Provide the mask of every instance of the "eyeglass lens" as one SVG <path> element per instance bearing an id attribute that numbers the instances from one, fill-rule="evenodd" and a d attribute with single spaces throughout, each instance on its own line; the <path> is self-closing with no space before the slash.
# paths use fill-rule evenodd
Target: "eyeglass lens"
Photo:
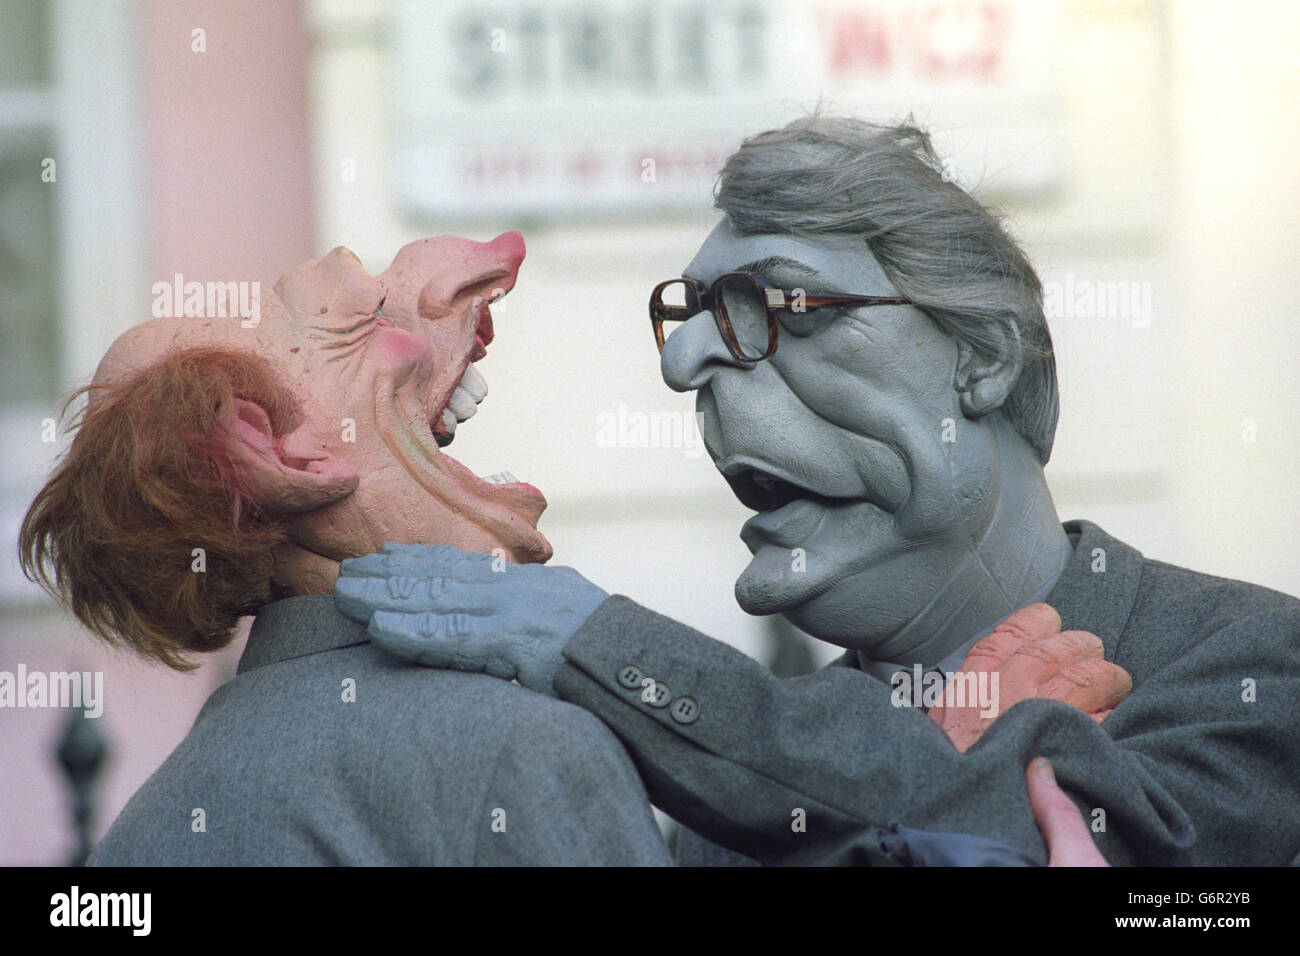
<path id="1" fill-rule="evenodd" d="M 762 288 L 746 276 L 732 275 L 723 278 L 705 298 L 710 300 L 715 292 L 722 302 L 703 302 L 695 287 L 681 281 L 668 283 L 660 290 L 660 300 L 679 320 L 686 320 L 711 307 L 715 308 L 720 304 L 722 308 L 721 322 L 729 323 L 741 355 L 756 359 L 762 357 L 769 348 L 769 332 L 767 314 Z M 672 330 L 665 330 L 666 336 Z"/>
<path id="2" fill-rule="evenodd" d="M 756 283 L 746 276 L 726 276 L 717 291 L 721 298 L 725 313 L 735 335 L 741 354 L 750 358 L 759 358 L 767 352 L 769 344 L 768 314 L 762 291 Z"/>

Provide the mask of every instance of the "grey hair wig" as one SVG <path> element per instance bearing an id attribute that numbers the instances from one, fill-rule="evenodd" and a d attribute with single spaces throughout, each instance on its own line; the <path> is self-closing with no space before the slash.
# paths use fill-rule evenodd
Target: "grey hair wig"
<path id="1" fill-rule="evenodd" d="M 1009 337 L 1020 351 L 1021 373 L 1000 410 L 1008 422 L 1030 445 L 1044 464 L 1049 459 L 1059 410 L 1054 354 L 1043 311 L 1041 282 L 1027 258 L 994 214 L 948 178 L 926 132 L 909 122 L 891 126 L 813 115 L 749 138 L 727 159 L 718 181 L 715 205 L 725 213 L 733 229 L 742 234 L 781 233 L 807 237 L 826 233 L 859 234 L 896 289 L 930 317 L 941 330 L 986 355 L 997 355 Z"/>

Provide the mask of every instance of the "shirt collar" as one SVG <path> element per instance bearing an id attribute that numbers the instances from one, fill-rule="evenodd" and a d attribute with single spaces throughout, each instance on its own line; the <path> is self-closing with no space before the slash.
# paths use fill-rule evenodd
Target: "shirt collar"
<path id="1" fill-rule="evenodd" d="M 260 609 L 253 623 L 245 649 L 240 659 L 236 673 L 241 674 L 260 667 L 303 656 L 369 642 L 366 626 L 355 621 L 338 611 L 332 595 L 307 595 L 288 598 L 270 603 Z"/>

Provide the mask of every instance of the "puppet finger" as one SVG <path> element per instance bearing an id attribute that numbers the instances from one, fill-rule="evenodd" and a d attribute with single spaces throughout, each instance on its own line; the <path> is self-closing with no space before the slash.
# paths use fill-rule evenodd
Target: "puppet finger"
<path id="1" fill-rule="evenodd" d="M 1026 645 L 1043 640 L 1059 632 L 1061 623 L 1059 615 L 1050 605 L 1039 603 L 1022 609 L 1014 613 L 971 649 L 959 669 L 966 671 L 988 671 L 1001 670 L 1019 649 Z"/>
<path id="2" fill-rule="evenodd" d="M 1132 687 L 1131 677 L 1123 668 L 1104 660 L 1090 659 L 1069 663 L 1041 685 L 1039 696 L 1061 701 L 1090 715 L 1097 711 L 1106 711 L 1114 708 L 1126 698 Z"/>
<path id="3" fill-rule="evenodd" d="M 1003 680 L 1009 682 L 1027 682 L 1036 686 L 1051 678 L 1065 666 L 1071 663 L 1103 658 L 1104 650 L 1101 640 L 1091 633 L 1083 631 L 1062 631 L 1036 642 L 1022 644 L 1003 668 Z"/>

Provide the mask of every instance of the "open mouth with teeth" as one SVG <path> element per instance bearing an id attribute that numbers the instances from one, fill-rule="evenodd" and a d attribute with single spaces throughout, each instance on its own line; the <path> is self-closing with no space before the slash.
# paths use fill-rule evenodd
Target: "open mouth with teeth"
<path id="1" fill-rule="evenodd" d="M 408 389 L 394 387 L 394 382 L 381 383 L 376 398 L 376 416 L 380 435 L 396 457 L 425 490 L 455 512 L 472 517 L 474 523 L 493 531 L 504 541 L 511 541 L 517 561 L 546 561 L 552 553 L 549 543 L 535 528 L 547 504 L 542 492 L 505 471 L 481 477 L 443 451 L 453 440 L 458 426 L 475 415 L 488 392 L 488 382 L 473 363 L 486 355 L 486 346 L 492 341 L 493 331 L 488 298 L 481 298 L 472 306 L 477 313 L 476 335 L 458 378 L 435 389 L 435 395 L 421 400 Z M 501 290 L 493 297 L 493 301 L 509 290 Z"/>
<path id="2" fill-rule="evenodd" d="M 430 424 L 430 429 L 438 446 L 444 449 L 453 442 L 457 426 L 475 415 L 489 390 L 487 381 L 473 364 L 468 364 L 460 381 L 453 390 L 446 404 Z M 510 472 L 504 471 L 483 477 L 484 481 L 493 484 L 509 484 L 519 481 Z"/>
<path id="3" fill-rule="evenodd" d="M 444 449 L 453 442 L 458 425 L 474 416 L 489 391 L 488 382 L 473 363 L 486 355 L 486 346 L 495 338 L 489 307 L 490 303 L 504 296 L 504 290 L 497 290 L 497 294 L 480 305 L 474 344 L 463 373 L 437 414 L 430 419 L 429 427 L 439 448 Z M 490 484 L 518 484 L 518 479 L 508 470 L 484 476 L 482 480 Z"/>

